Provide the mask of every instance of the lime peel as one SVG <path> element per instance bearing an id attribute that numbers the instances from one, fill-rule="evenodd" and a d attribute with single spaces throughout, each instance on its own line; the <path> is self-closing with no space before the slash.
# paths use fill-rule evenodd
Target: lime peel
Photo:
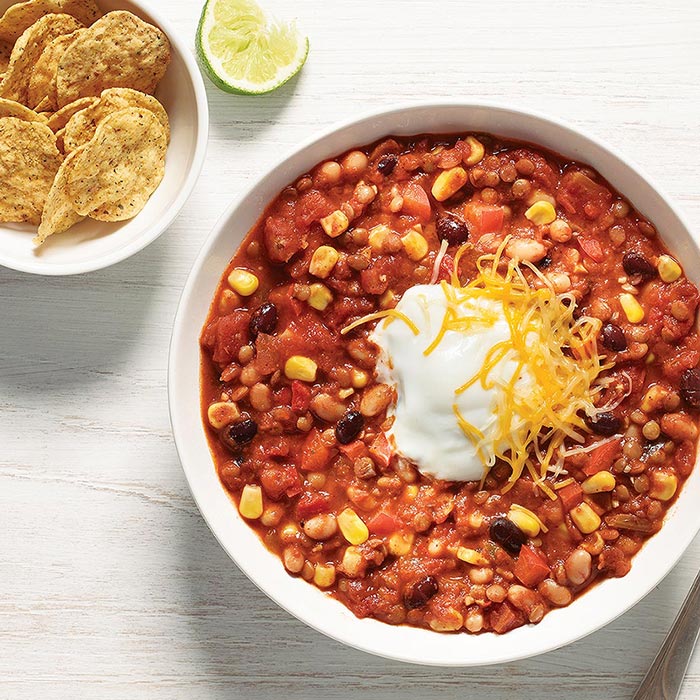
<path id="1" fill-rule="evenodd" d="M 196 48 L 201 63 L 213 83 L 226 92 L 241 94 L 263 94 L 276 89 L 293 77 L 305 63 L 309 48 L 308 38 L 301 35 L 294 22 L 281 22 L 268 18 L 254 0 L 207 0 L 202 12 L 196 36 Z"/>

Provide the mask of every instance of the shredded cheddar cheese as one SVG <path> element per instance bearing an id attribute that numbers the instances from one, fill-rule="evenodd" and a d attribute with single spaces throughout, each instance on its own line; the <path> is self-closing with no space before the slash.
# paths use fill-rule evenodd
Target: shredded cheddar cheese
<path id="1" fill-rule="evenodd" d="M 369 322 L 385 318 L 388 320 L 398 319 L 404 322 L 417 337 L 419 330 L 413 321 L 404 314 L 395 309 L 387 309 L 385 310 L 369 314 L 353 322 L 341 329 L 341 335 L 345 335 L 361 325 Z"/>

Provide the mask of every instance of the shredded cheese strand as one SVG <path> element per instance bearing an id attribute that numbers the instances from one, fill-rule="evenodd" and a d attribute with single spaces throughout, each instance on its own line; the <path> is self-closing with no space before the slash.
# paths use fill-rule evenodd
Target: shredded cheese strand
<path id="1" fill-rule="evenodd" d="M 388 322 L 395 319 L 403 321 L 411 330 L 414 335 L 419 335 L 419 330 L 415 323 L 407 316 L 401 312 L 395 309 L 387 309 L 382 311 L 371 313 L 353 322 L 341 329 L 340 334 L 345 335 L 361 325 L 369 322 L 386 318 Z"/>

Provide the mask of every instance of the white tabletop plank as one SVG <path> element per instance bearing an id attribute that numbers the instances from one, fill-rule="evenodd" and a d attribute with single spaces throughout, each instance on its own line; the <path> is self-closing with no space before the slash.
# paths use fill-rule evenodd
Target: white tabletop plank
<path id="1" fill-rule="evenodd" d="M 208 85 L 212 121 L 208 161 L 193 196 L 172 228 L 146 251 L 109 270 L 73 278 L 43 279 L 0 268 L 0 698 L 163 698 L 260 700 L 270 698 L 506 698 L 629 699 L 663 638 L 700 564 L 700 541 L 695 542 L 675 570 L 639 605 L 603 630 L 571 646 L 528 661 L 486 669 L 446 670 L 401 665 L 350 650 L 313 632 L 276 607 L 243 576 L 221 550 L 199 516 L 185 484 L 169 431 L 165 384 L 169 333 L 179 294 L 198 249 L 232 195 L 267 168 L 286 149 L 333 123 L 372 107 L 425 98 L 470 97 L 495 100 L 559 116 L 613 144 L 637 162 L 681 204 L 693 229 L 700 229 L 700 200 L 697 165 L 700 160 L 700 6 L 693 0 L 670 3 L 648 0 L 588 0 L 473 3 L 460 0 L 323 1 L 294 3 L 294 10 L 311 39 L 311 55 L 301 75 L 276 93 L 260 98 L 231 97 Z M 167 9 L 177 29 L 192 42 L 200 4 L 191 0 L 171 0 Z M 682 699 L 700 697 L 700 653 L 691 664 Z M 291 3 L 270 0 L 267 5 L 287 11 Z"/>

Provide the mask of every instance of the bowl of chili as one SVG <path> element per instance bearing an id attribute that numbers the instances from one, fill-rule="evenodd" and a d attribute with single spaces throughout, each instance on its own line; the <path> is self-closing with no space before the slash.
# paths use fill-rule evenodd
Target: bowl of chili
<path id="1" fill-rule="evenodd" d="M 696 456 L 700 345 L 694 331 L 700 269 L 697 246 L 674 205 L 636 167 L 611 148 L 551 118 L 496 105 L 448 102 L 401 107 L 368 115 L 315 137 L 279 162 L 233 202 L 205 244 L 187 281 L 175 321 L 169 359 L 169 410 L 178 452 L 196 503 L 220 544 L 250 579 L 282 607 L 320 632 L 370 653 L 409 662 L 450 666 L 485 665 L 528 657 L 566 645 L 607 624 L 635 604 L 669 572 L 700 527 L 693 501 L 700 493 Z M 588 395 L 565 420 L 562 396 L 549 423 L 536 423 L 548 439 L 529 445 L 538 455 L 537 469 L 513 449 L 496 449 L 489 474 L 481 478 L 420 468 L 408 457 L 429 442 L 435 416 L 425 415 L 426 431 L 410 448 L 400 435 L 401 397 L 412 372 L 437 372 L 408 356 L 408 374 L 390 381 L 385 371 L 400 371 L 398 355 L 381 368 L 379 325 L 392 329 L 419 323 L 405 304 L 411 289 L 436 283 L 468 305 L 473 293 L 536 303 L 552 323 L 536 326 L 539 342 L 558 363 L 546 393 L 532 379 L 527 392 L 546 405 L 564 368 L 573 368 L 570 379 L 589 371 Z M 412 334 L 408 331 L 392 348 L 406 348 Z M 583 396 L 573 383 L 561 391 Z"/>

